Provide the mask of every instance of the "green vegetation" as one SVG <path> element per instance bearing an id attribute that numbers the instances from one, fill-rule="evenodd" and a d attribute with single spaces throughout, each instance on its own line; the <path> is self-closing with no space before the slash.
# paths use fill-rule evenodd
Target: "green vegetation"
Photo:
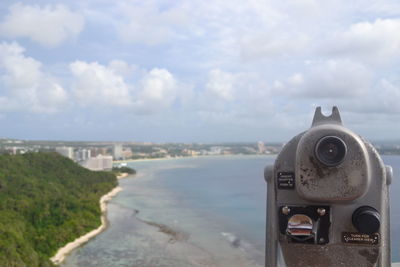
<path id="1" fill-rule="evenodd" d="M 100 217 L 101 213 L 99 205 L 99 198 L 117 185 L 116 176 L 111 172 L 96 172 L 90 171 L 78 165 L 72 161 L 55 153 L 29 153 L 22 155 L 0 155 L 0 266 L 8 267 L 31 266 L 53 266 L 49 259 L 53 256 L 60 247 L 93 229 L 97 228 L 101 224 Z"/>
<path id="2" fill-rule="evenodd" d="M 135 174 L 136 174 L 136 170 L 125 166 L 120 166 L 122 167 L 114 167 L 112 168 L 112 172 L 113 172 L 118 175 L 122 173 Z"/>

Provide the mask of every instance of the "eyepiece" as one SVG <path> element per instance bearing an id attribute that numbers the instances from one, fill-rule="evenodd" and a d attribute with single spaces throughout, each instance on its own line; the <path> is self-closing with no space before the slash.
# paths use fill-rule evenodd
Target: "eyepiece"
<path id="1" fill-rule="evenodd" d="M 332 167 L 336 166 L 343 162 L 345 158 L 347 151 L 347 147 L 344 141 L 338 137 L 334 136 L 325 136 L 318 141 L 315 147 L 315 154 L 318 160 L 323 164 L 327 166 Z"/>

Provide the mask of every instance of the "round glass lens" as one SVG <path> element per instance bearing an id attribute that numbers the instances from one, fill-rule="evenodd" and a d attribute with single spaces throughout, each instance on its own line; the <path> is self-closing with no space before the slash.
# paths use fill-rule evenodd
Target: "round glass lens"
<path id="1" fill-rule="evenodd" d="M 330 166 L 336 166 L 343 162 L 347 152 L 347 147 L 343 140 L 338 137 L 334 136 L 325 136 L 319 140 L 315 148 L 315 153 L 318 160 L 325 165 Z"/>

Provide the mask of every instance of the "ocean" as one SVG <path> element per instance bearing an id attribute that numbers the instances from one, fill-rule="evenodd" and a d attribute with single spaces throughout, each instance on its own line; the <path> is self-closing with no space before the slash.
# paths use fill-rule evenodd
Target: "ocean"
<path id="1" fill-rule="evenodd" d="M 139 171 L 135 177 L 119 180 L 123 191 L 108 203 L 108 215 L 109 225 L 108 229 L 80 248 L 72 252 L 61 266 L 65 267 L 80 266 L 203 266 L 263 266 L 264 256 L 266 201 L 266 184 L 263 177 L 264 166 L 273 164 L 275 156 L 222 156 L 218 157 L 207 157 L 128 162 L 128 165 Z M 400 207 L 394 204 L 400 199 L 400 183 L 395 177 L 391 186 L 391 227 L 392 257 L 393 261 L 400 261 L 400 241 L 393 237 L 400 236 Z M 383 156 L 384 163 L 392 166 L 396 177 L 400 172 L 400 156 Z"/>

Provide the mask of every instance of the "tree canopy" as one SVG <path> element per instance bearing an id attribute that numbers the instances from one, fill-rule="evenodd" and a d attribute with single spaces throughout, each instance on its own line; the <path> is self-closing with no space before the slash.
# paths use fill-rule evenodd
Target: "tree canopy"
<path id="1" fill-rule="evenodd" d="M 56 153 L 28 153 L 23 155 L 0 155 L 0 266 L 53 266 L 49 259 L 61 247 L 93 229 L 97 228 L 101 223 L 100 217 L 101 213 L 99 202 L 100 197 L 105 194 L 117 185 L 115 174 L 108 172 L 96 172 L 85 169 L 72 161 Z"/>
<path id="2" fill-rule="evenodd" d="M 136 174 L 136 170 L 129 167 L 123 166 L 119 167 L 114 167 L 113 166 L 112 171 L 117 174 L 125 173 L 132 174 Z"/>

